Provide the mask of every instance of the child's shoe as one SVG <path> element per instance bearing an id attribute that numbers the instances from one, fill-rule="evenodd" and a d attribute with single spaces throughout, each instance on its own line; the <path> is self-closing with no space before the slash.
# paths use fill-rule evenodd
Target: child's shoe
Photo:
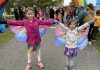
<path id="1" fill-rule="evenodd" d="M 70 70 L 76 70 L 75 67 L 76 66 L 70 66 Z"/>
<path id="2" fill-rule="evenodd" d="M 25 70 L 30 70 L 32 66 L 31 64 L 27 64 Z"/>
<path id="3" fill-rule="evenodd" d="M 66 65 L 65 68 L 65 70 L 70 70 L 70 66 L 68 65 Z"/>
<path id="4" fill-rule="evenodd" d="M 89 41 L 88 44 L 91 45 L 91 41 Z"/>
<path id="5" fill-rule="evenodd" d="M 44 68 L 44 64 L 40 61 L 38 61 L 38 65 L 40 69 Z"/>
<path id="6" fill-rule="evenodd" d="M 92 41 L 96 41 L 96 39 L 92 39 Z"/>

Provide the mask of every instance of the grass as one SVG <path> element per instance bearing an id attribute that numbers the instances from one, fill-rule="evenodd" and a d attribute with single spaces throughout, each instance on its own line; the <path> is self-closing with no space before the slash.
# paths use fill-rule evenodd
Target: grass
<path id="1" fill-rule="evenodd" d="M 4 33 L 0 33 L 0 45 L 1 45 L 7 42 L 13 38 L 14 36 L 14 35 L 10 30 L 9 28 L 6 28 L 6 32 Z"/>
<path id="2" fill-rule="evenodd" d="M 98 52 L 100 53 L 100 31 L 97 36 L 97 41 L 93 42 L 93 45 Z"/>

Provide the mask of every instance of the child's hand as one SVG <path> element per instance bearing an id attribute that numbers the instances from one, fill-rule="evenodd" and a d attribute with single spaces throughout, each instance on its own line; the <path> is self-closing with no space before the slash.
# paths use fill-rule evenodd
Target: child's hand
<path id="1" fill-rule="evenodd" d="M 0 24 L 7 24 L 7 21 L 3 20 L 0 20 Z"/>
<path id="2" fill-rule="evenodd" d="M 54 20 L 54 24 L 58 24 L 60 22 L 54 19 L 53 22 Z"/>
<path id="3" fill-rule="evenodd" d="M 90 25 L 97 21 L 97 19 L 94 19 L 89 22 Z"/>

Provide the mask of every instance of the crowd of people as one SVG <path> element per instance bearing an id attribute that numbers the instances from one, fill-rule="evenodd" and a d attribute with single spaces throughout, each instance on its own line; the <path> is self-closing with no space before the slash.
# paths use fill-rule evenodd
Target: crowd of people
<path id="1" fill-rule="evenodd" d="M 46 7 L 46 9 L 42 9 L 39 7 L 34 7 L 34 9 L 35 17 L 39 18 L 43 20 L 46 19 L 50 19 L 48 18 L 52 19 L 56 19 L 62 22 L 64 21 L 64 7 L 61 6 L 57 7 L 49 6 L 51 7 Z M 23 20 L 21 19 L 25 18 L 25 7 L 15 5 L 17 6 L 14 7 L 14 11 L 15 19 L 18 20 Z"/>

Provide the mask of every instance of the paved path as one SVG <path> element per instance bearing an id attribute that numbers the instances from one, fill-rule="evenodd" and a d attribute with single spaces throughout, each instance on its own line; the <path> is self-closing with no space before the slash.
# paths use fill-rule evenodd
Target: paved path
<path id="1" fill-rule="evenodd" d="M 27 60 L 27 54 L 26 56 L 27 52 L 26 49 L 28 48 L 24 47 L 26 45 L 18 42 L 14 39 L 12 39 L 12 40 L 5 44 L 1 46 L 0 44 L 0 70 L 24 70 Z M 42 38 L 42 42 L 41 46 L 42 50 L 42 59 L 46 67 L 42 70 L 64 70 L 65 58 L 63 55 L 63 48 L 64 47 L 60 48 L 55 47 L 53 43 L 54 31 L 55 30 L 51 29 L 47 31 L 47 35 L 46 36 Z M 96 52 L 92 47 L 88 47 L 86 48 L 78 53 L 79 54 L 77 58 L 76 57 L 75 62 L 77 66 L 77 70 L 100 70 L 100 55 L 96 53 Z M 36 53 L 34 53 L 33 56 L 33 68 L 30 70 L 40 70 L 37 66 Z"/>

